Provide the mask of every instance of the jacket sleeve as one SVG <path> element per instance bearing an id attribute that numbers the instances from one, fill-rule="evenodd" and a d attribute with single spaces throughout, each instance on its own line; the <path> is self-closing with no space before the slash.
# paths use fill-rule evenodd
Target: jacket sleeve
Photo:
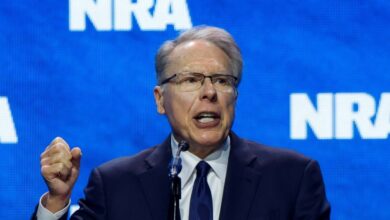
<path id="1" fill-rule="evenodd" d="M 96 167 L 91 173 L 87 186 L 84 190 L 85 198 L 79 200 L 79 204 L 80 208 L 71 216 L 71 220 L 101 220 L 105 219 L 106 215 L 106 207 L 104 185 L 103 180 L 99 171 Z"/>
<path id="2" fill-rule="evenodd" d="M 326 197 L 325 188 L 320 168 L 317 162 L 311 159 L 306 166 L 304 172 L 300 185 L 295 208 L 294 220 L 326 220 L 330 219 L 330 205 Z"/>

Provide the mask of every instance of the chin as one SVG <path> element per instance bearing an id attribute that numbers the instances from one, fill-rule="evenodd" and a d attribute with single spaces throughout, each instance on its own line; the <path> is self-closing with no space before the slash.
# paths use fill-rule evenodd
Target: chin
<path id="1" fill-rule="evenodd" d="M 208 146 L 212 147 L 220 144 L 224 141 L 225 137 L 223 132 L 207 131 L 203 132 L 201 134 L 195 135 L 194 140 L 198 145 L 204 146 Z"/>

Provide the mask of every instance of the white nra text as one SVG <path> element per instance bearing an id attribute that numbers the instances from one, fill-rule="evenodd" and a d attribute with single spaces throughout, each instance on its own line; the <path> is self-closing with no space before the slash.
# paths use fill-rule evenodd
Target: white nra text
<path id="1" fill-rule="evenodd" d="M 168 25 L 173 25 L 175 30 L 181 30 L 188 29 L 192 27 L 191 19 L 186 1 L 187 0 L 101 0 L 69 0 L 69 29 L 72 31 L 85 31 L 87 20 L 88 19 L 97 31 L 129 31 L 134 27 L 133 20 L 137 21 L 139 28 L 146 31 L 161 31 L 166 29 Z"/>
<path id="2" fill-rule="evenodd" d="M 353 131 L 357 131 L 362 139 L 387 139 L 390 132 L 390 93 L 382 93 L 377 103 L 372 95 L 365 93 L 320 93 L 316 95 L 316 108 L 306 93 L 294 93 L 290 95 L 290 139 L 308 139 L 308 128 L 310 127 L 315 137 L 319 139 L 353 139 L 355 135 Z"/>
<path id="3" fill-rule="evenodd" d="M 18 138 L 17 136 L 15 127 L 7 97 L 1 97 L 0 95 L 0 144 L 14 144 L 18 142 Z"/>

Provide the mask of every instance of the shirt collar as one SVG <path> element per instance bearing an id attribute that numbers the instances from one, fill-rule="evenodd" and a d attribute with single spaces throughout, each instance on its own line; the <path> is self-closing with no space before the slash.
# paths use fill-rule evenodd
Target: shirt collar
<path id="1" fill-rule="evenodd" d="M 211 167 L 211 171 L 216 174 L 217 178 L 221 179 L 224 184 L 228 163 L 228 159 L 230 151 L 230 137 L 228 136 L 222 146 L 216 150 L 216 151 L 209 155 L 203 160 L 207 162 Z M 181 179 L 182 187 L 184 187 L 188 182 L 190 178 L 195 171 L 196 166 L 202 159 L 188 151 L 181 152 L 182 165 L 182 169 L 179 175 Z M 178 148 L 178 143 L 172 134 L 171 137 L 171 142 L 172 154 L 175 155 Z"/>

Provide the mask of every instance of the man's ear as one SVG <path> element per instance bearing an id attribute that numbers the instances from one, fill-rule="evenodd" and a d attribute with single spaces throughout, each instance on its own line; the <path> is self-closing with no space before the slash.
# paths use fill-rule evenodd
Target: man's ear
<path id="1" fill-rule="evenodd" d="M 163 94 L 163 88 L 160 86 L 155 86 L 154 89 L 154 96 L 157 108 L 157 112 L 161 114 L 165 114 L 165 109 L 163 104 L 164 102 L 163 97 L 164 99 Z"/>

